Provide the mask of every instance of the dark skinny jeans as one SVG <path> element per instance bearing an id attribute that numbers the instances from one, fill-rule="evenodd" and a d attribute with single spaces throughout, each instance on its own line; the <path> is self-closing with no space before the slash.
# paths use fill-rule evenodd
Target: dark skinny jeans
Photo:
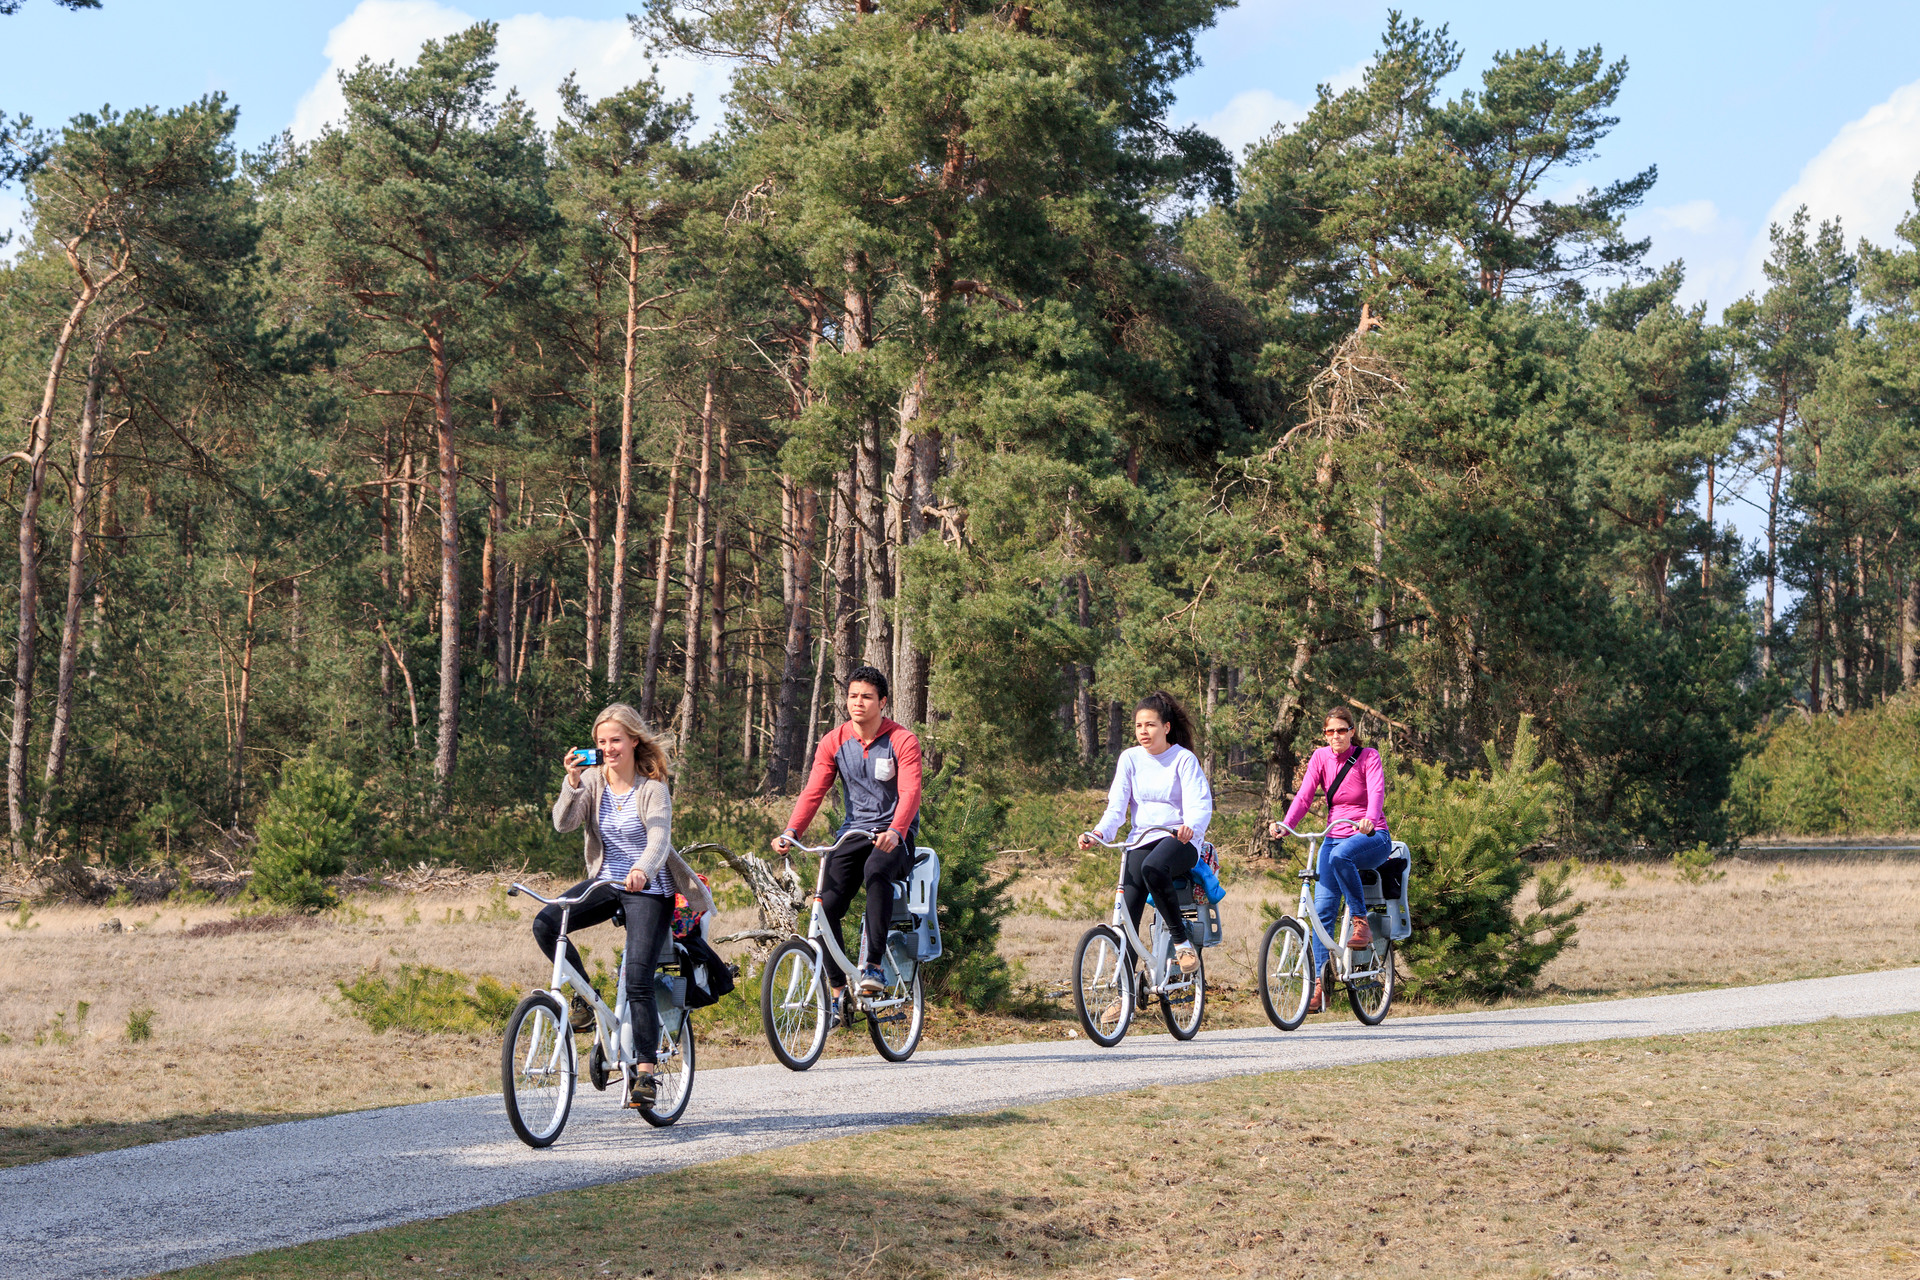
<path id="1" fill-rule="evenodd" d="M 911 833 L 890 852 L 881 851 L 868 837 L 850 838 L 826 859 L 819 898 L 835 940 L 844 940 L 843 921 L 856 892 L 864 884 L 866 895 L 864 934 L 867 965 L 881 968 L 893 909 L 893 881 L 906 879 L 912 867 Z M 826 964 L 830 987 L 843 987 L 847 978 L 829 951 Z"/>
<path id="2" fill-rule="evenodd" d="M 1181 905 L 1173 885 L 1174 877 L 1190 872 L 1199 860 L 1196 846 L 1169 835 L 1154 843 L 1132 847 L 1126 851 L 1123 891 L 1128 912 L 1135 929 L 1139 931 L 1147 896 L 1151 892 L 1159 915 L 1176 947 L 1188 941 Z"/>
<path id="3" fill-rule="evenodd" d="M 587 880 L 558 895 L 572 899 L 590 888 L 597 888 L 593 896 L 570 910 L 565 958 L 584 977 L 591 978 L 571 938 L 576 931 L 609 921 L 617 910 L 624 908 L 627 935 L 623 977 L 639 1061 L 654 1061 L 660 1033 L 653 980 L 663 929 L 670 927 L 674 898 L 652 893 L 629 893 L 611 882 Z M 562 907 L 546 906 L 534 918 L 532 930 L 540 949 L 551 961 L 559 932 Z"/>

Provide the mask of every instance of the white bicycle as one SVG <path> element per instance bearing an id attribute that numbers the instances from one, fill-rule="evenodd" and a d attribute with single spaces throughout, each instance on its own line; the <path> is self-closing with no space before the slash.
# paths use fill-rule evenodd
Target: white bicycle
<path id="1" fill-rule="evenodd" d="M 1258 973 L 1261 998 L 1268 1018 L 1282 1031 L 1297 1029 L 1308 1014 L 1315 978 L 1320 977 L 1330 1004 L 1334 981 L 1344 985 L 1354 1016 L 1365 1025 L 1378 1025 L 1388 1014 L 1396 989 L 1394 941 L 1408 937 L 1406 888 L 1412 859 L 1405 843 L 1393 842 L 1393 855 L 1377 870 L 1359 873 L 1367 901 L 1372 945 L 1356 950 L 1345 945 L 1352 932 L 1352 907 L 1343 903 L 1336 937 L 1328 934 L 1313 906 L 1320 873 L 1320 856 L 1329 828 L 1307 835 L 1278 822 L 1279 828 L 1308 842 L 1308 859 L 1302 872 L 1298 916 L 1282 916 L 1267 929 L 1260 948 Z M 1308 931 L 1309 927 L 1329 954 L 1324 974 L 1315 975 Z"/>
<path id="2" fill-rule="evenodd" d="M 822 857 L 807 932 L 782 942 L 770 955 L 763 971 L 761 1001 L 764 1027 L 772 1050 L 782 1064 L 794 1071 L 808 1070 L 821 1056 L 830 1030 L 830 1000 L 826 964 L 829 955 L 843 975 L 857 975 L 861 966 L 848 958 L 821 902 L 826 856 L 854 838 L 871 839 L 880 833 L 849 831 L 830 846 L 810 847 L 792 841 L 789 846 Z M 862 995 L 850 982 L 845 1005 L 849 1025 L 854 1012 L 865 1016 L 874 1048 L 889 1062 L 907 1061 L 921 1040 L 925 1017 L 922 966 L 942 954 L 936 911 L 940 861 L 932 848 L 916 847 L 908 879 L 893 883 L 894 906 L 885 954 L 879 961 L 885 986 L 878 994 Z M 861 964 L 868 963 L 863 937 Z"/>
<path id="3" fill-rule="evenodd" d="M 1110 924 L 1092 926 L 1076 946 L 1073 971 L 1075 1003 L 1082 1026 L 1094 1043 L 1112 1048 L 1122 1041 L 1139 1006 L 1156 996 L 1165 1025 L 1176 1039 L 1189 1040 L 1197 1033 L 1206 1012 L 1204 950 L 1195 942 L 1195 954 L 1201 962 L 1190 975 L 1182 972 L 1174 959 L 1174 946 L 1162 914 L 1169 910 L 1181 911 L 1190 939 L 1199 926 L 1198 911 L 1190 901 L 1169 905 L 1154 901 L 1155 915 L 1150 932 L 1151 944 L 1143 943 L 1130 918 L 1124 896 L 1125 857 L 1123 853 Z M 1089 831 L 1084 836 L 1107 848 L 1124 850 L 1124 844 L 1107 842 Z M 1175 881 L 1175 893 L 1183 893 L 1198 882 L 1181 877 Z"/>
<path id="4" fill-rule="evenodd" d="M 562 909 L 549 990 L 536 990 L 523 997 L 508 1020 L 502 1047 L 502 1077 L 505 1106 L 513 1130 L 529 1147 L 544 1148 L 555 1142 L 568 1120 L 577 1077 L 575 1045 L 564 994 L 569 987 L 595 1011 L 594 1041 L 587 1068 L 594 1088 L 605 1091 L 617 1072 L 624 1097 L 631 1086 L 638 1061 L 625 983 L 619 982 L 615 1006 L 609 1009 L 589 980 L 567 961 L 565 947 L 570 909 L 586 900 L 599 886 L 571 898 L 547 898 L 517 883 L 508 890 L 509 896 L 523 895 Z M 664 929 L 653 978 L 660 1034 L 653 1058 L 659 1083 L 655 1102 L 637 1108 L 644 1119 L 656 1127 L 671 1125 L 685 1112 L 693 1086 L 696 1054 L 693 1030 L 685 1005 L 685 971 L 670 927 Z M 678 964 L 682 971 L 677 980 L 660 969 Z M 624 948 L 616 958 L 615 974 L 624 972 Z"/>

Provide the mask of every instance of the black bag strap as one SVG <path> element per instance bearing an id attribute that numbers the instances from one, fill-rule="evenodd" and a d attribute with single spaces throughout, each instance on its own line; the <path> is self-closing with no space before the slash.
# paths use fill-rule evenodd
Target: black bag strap
<path id="1" fill-rule="evenodd" d="M 1349 773 L 1357 763 L 1364 748 L 1356 747 L 1348 761 L 1343 764 L 1326 790 L 1330 816 L 1335 794 Z"/>

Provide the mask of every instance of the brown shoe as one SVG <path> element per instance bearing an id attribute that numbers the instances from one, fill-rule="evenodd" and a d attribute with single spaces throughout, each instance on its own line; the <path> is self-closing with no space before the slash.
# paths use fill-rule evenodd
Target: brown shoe
<path id="1" fill-rule="evenodd" d="M 1360 950 L 1370 948 L 1373 943 L 1373 937 L 1367 921 L 1365 917 L 1358 917 L 1353 920 L 1348 943 L 1348 948 L 1352 950 Z"/>
<path id="2" fill-rule="evenodd" d="M 1316 982 L 1306 1008 L 1306 1014 L 1314 1014 L 1325 1011 L 1326 1006 L 1325 994 L 1321 983 Z"/>

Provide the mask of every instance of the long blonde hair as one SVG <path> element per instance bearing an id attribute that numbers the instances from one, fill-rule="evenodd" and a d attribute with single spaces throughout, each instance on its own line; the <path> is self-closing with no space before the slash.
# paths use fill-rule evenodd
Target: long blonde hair
<path id="1" fill-rule="evenodd" d="M 669 781 L 670 776 L 668 762 L 664 749 L 634 708 L 624 703 L 616 703 L 608 706 L 599 713 L 592 726 L 592 733 L 595 737 L 600 724 L 610 721 L 617 723 L 636 740 L 635 763 L 637 774 L 663 782 Z"/>

